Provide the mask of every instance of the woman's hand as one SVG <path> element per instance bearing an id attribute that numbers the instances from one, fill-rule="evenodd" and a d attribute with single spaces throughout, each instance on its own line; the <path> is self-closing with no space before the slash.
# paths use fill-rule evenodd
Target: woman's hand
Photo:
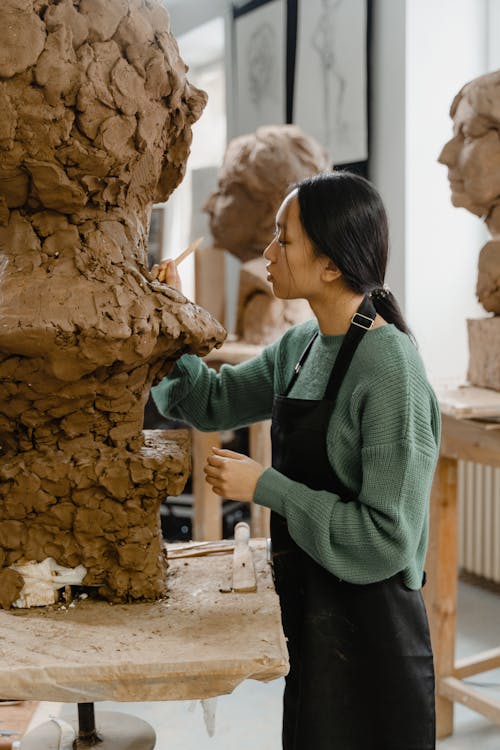
<path id="1" fill-rule="evenodd" d="M 207 462 L 204 468 L 207 482 L 211 485 L 214 492 L 221 497 L 226 497 L 234 500 L 251 502 L 253 497 L 258 480 L 265 470 L 263 466 L 245 455 L 233 451 L 212 447 L 212 452 L 208 457 Z"/>
<path id="2" fill-rule="evenodd" d="M 175 260 L 167 259 L 158 264 L 153 265 L 151 272 L 154 278 L 156 278 L 159 282 L 167 284 L 182 293 L 182 284 Z"/>

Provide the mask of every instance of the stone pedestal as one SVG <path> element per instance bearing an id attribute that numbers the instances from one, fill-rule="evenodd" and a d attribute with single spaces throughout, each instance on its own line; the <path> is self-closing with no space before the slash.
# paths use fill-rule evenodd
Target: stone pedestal
<path id="1" fill-rule="evenodd" d="M 471 385 L 500 391 L 500 315 L 488 318 L 467 320 L 469 343 L 469 365 L 467 377 Z"/>

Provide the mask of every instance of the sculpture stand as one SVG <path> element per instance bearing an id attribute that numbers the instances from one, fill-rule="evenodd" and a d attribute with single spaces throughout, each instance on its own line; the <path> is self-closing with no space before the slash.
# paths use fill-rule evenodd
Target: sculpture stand
<path id="1" fill-rule="evenodd" d="M 70 750 L 84 748 L 97 747 L 101 750 L 153 750 L 156 742 L 156 735 L 152 727 L 142 719 L 118 712 L 99 712 L 97 728 L 95 721 L 94 703 L 78 703 L 78 722 L 73 722 L 73 728 L 65 722 L 61 725 L 54 721 L 46 722 L 32 731 L 22 739 L 21 750 L 38 750 L 43 747 L 47 750 Z"/>

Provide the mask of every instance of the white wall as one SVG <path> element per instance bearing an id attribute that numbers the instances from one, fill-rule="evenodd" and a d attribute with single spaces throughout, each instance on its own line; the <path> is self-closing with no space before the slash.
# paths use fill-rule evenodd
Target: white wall
<path id="1" fill-rule="evenodd" d="M 454 96 L 465 82 L 485 72 L 487 68 L 487 51 L 486 1 L 479 0 L 408 0 L 406 22 L 406 163 L 405 215 L 406 253 L 406 314 L 418 341 L 430 378 L 435 381 L 465 379 L 468 356 L 466 317 L 482 317 L 485 313 L 475 298 L 478 254 L 486 235 L 479 219 L 463 209 L 451 206 L 446 167 L 436 162 L 439 152 L 452 133 L 452 122 L 449 116 L 449 108 Z"/>
<path id="2" fill-rule="evenodd" d="M 487 235 L 479 219 L 464 210 L 451 206 L 446 167 L 437 163 L 439 152 L 453 132 L 448 110 L 455 94 L 465 82 L 500 65 L 500 41 L 496 32 L 500 25 L 500 0 L 378 0 L 375 4 L 373 36 L 372 178 L 382 194 L 388 211 L 391 230 L 391 252 L 387 280 L 397 297 L 415 334 L 429 375 L 433 382 L 459 382 L 465 380 L 468 358 L 466 318 L 486 315 L 475 297 L 478 255 Z"/>
<path id="3" fill-rule="evenodd" d="M 405 3 L 400 0 L 376 0 L 373 22 L 373 67 L 372 71 L 370 167 L 372 179 L 381 193 L 389 218 L 391 243 L 388 268 L 386 280 L 404 310 L 406 297 L 405 248 L 405 144 L 406 122 L 405 99 L 405 42 L 406 16 Z"/>

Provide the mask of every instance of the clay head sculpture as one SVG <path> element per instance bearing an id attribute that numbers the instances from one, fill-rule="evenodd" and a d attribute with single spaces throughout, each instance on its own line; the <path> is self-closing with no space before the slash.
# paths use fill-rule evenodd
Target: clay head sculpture
<path id="1" fill-rule="evenodd" d="M 207 96 L 189 85 L 185 67 L 169 28 L 169 15 L 159 0 L 3 0 L 0 9 L 0 505 L 0 566 L 52 556 L 62 566 L 84 565 L 88 569 L 87 582 L 99 586 L 103 595 L 120 598 L 157 596 L 165 586 L 158 521 L 159 494 L 168 490 L 168 471 L 157 440 L 145 446 L 142 431 L 143 408 L 151 383 L 168 372 L 181 352 L 204 353 L 224 338 L 224 330 L 213 318 L 177 292 L 154 280 L 146 266 L 146 244 L 152 203 L 167 198 L 183 177 L 191 140 L 191 125 L 200 117 Z"/>
<path id="2" fill-rule="evenodd" d="M 447 166 L 451 190 L 451 199 L 454 206 L 463 207 L 485 220 L 494 239 L 483 247 L 479 259 L 479 268 L 476 292 L 479 300 L 487 311 L 500 313 L 500 242 L 497 236 L 500 232 L 500 70 L 476 78 L 465 85 L 454 98 L 450 111 L 454 126 L 454 137 L 443 147 L 438 160 Z"/>
<path id="3" fill-rule="evenodd" d="M 500 70 L 479 77 L 465 85 L 455 97 L 451 106 L 450 112 L 454 125 L 454 134 L 452 139 L 444 145 L 438 160 L 447 166 L 453 205 L 465 208 L 477 215 L 487 217 L 500 200 Z"/>
<path id="4" fill-rule="evenodd" d="M 211 231 L 216 245 L 239 257 L 244 262 L 260 256 L 274 232 L 275 215 L 288 188 L 295 182 L 329 168 L 327 154 L 315 140 L 305 135 L 298 127 L 291 125 L 261 127 L 254 133 L 238 137 L 231 141 L 226 151 L 223 164 L 219 172 L 217 191 L 212 194 L 205 205 L 205 211 L 209 214 Z"/>
<path id="5" fill-rule="evenodd" d="M 256 132 L 236 138 L 229 144 L 219 173 L 217 190 L 208 199 L 204 209 L 210 215 L 210 225 L 215 244 L 245 261 L 240 271 L 240 283 L 236 331 L 238 338 L 252 344 L 266 344 L 274 340 L 289 327 L 310 317 L 311 311 L 305 300 L 278 300 L 273 294 L 272 287 L 266 279 L 265 262 L 261 254 L 275 232 L 275 216 L 284 196 L 295 182 L 328 169 L 329 165 L 327 154 L 318 143 L 295 126 L 289 125 L 259 127 Z"/>

